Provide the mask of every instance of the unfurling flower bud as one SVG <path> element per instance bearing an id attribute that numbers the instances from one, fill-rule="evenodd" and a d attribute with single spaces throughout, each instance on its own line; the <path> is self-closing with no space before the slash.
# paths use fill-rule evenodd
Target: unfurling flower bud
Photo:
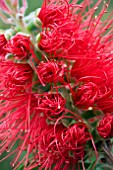
<path id="1" fill-rule="evenodd" d="M 87 109 L 89 107 L 93 106 L 95 102 L 95 100 L 96 100 L 98 99 L 100 95 L 99 93 L 100 93 L 99 89 L 95 83 L 91 82 L 87 83 L 86 83 L 77 88 L 76 92 L 75 93 L 75 99 L 74 97 L 75 105 L 77 105 L 79 107 Z"/>
<path id="2" fill-rule="evenodd" d="M 59 169 L 62 166 L 60 165 L 65 165 L 67 167 L 66 170 L 69 169 L 70 169 L 75 166 L 78 161 L 83 159 L 85 150 L 85 146 L 87 141 L 90 140 L 90 134 L 89 134 L 87 126 L 83 123 L 77 123 L 75 124 L 67 129 L 67 128 L 60 124 L 57 125 L 55 129 L 54 130 L 54 126 L 50 126 L 49 124 L 48 128 L 47 128 L 43 130 L 39 139 L 40 143 L 40 157 L 42 161 L 43 165 L 46 165 L 46 167 L 51 168 L 51 167 L 54 163 L 55 170 Z M 59 163 L 60 161 L 60 164 Z"/>
<path id="3" fill-rule="evenodd" d="M 5 34 L 0 34 L 0 51 L 2 47 L 3 48 L 4 45 L 6 45 L 7 41 L 4 35 Z"/>
<path id="4" fill-rule="evenodd" d="M 5 34 L 0 34 L 0 60 L 1 60 L 5 57 L 6 51 L 5 53 L 4 47 L 7 43 L 7 41 L 4 35 Z"/>
<path id="5" fill-rule="evenodd" d="M 39 79 L 43 86 L 45 86 L 46 83 L 50 83 L 54 82 L 55 83 L 60 81 L 63 80 L 65 68 L 64 67 L 64 63 L 62 62 L 56 62 L 51 61 L 47 62 L 41 62 L 37 68 L 37 74 Z"/>
<path id="6" fill-rule="evenodd" d="M 90 135 L 88 131 L 88 129 L 86 125 L 87 124 L 81 123 L 75 123 L 73 126 L 69 127 L 65 134 L 65 136 L 64 140 L 66 141 L 65 144 L 66 144 L 65 146 L 67 149 L 68 147 L 70 151 L 74 151 L 73 152 L 74 159 L 79 160 L 83 158 L 84 156 L 84 149 L 87 141 L 90 140 Z"/>
<path id="7" fill-rule="evenodd" d="M 68 11 L 67 4 L 60 5 L 56 4 L 47 5 L 49 6 L 47 8 L 45 5 L 45 1 L 44 3 L 38 15 L 38 16 L 42 22 L 43 23 L 43 27 L 48 27 L 53 24 L 61 24 L 63 20 L 67 17 L 68 13 Z"/>
<path id="8" fill-rule="evenodd" d="M 47 93 L 49 94 L 44 94 L 44 97 L 42 99 L 41 98 L 39 103 L 37 109 L 41 110 L 48 118 L 55 118 L 59 117 L 64 110 L 65 108 L 65 104 L 66 102 L 64 98 L 59 94 L 51 94 Z"/>
<path id="9" fill-rule="evenodd" d="M 98 132 L 100 136 L 104 138 L 108 138 L 112 136 L 113 134 L 113 116 L 110 114 L 106 114 L 100 121 L 98 126 L 97 129 Z"/>
<path id="10" fill-rule="evenodd" d="M 0 69 L 0 74 L 4 74 L 4 77 L 1 77 L 0 80 L 1 84 L 0 85 L 0 89 L 1 93 L 0 94 L 3 94 L 4 98 L 10 98 L 11 96 L 15 97 L 14 96 L 28 92 L 28 89 L 31 87 L 32 83 L 33 72 L 32 68 L 28 65 L 30 64 L 15 63 L 11 62 L 2 62 L 0 65 L 1 66 Z"/>
<path id="11" fill-rule="evenodd" d="M 25 36 L 20 34 L 18 34 L 16 35 L 9 40 L 4 49 L 8 52 L 6 53 L 10 53 L 14 55 L 14 58 L 19 60 L 28 59 L 31 55 L 31 51 L 33 48 L 32 43 L 31 45 L 30 37 Z"/>

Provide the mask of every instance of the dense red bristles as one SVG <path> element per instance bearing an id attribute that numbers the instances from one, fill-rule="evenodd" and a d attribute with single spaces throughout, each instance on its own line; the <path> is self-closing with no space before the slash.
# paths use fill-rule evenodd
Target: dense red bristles
<path id="1" fill-rule="evenodd" d="M 69 8 L 68 12 L 69 18 L 67 16 L 66 20 L 67 21 L 60 19 L 61 24 L 57 23 L 52 23 L 49 30 L 46 33 L 45 30 L 41 33 L 41 39 L 39 45 L 40 48 L 45 51 L 49 53 L 52 53 L 57 56 L 73 60 L 81 57 L 90 58 L 88 57 L 92 58 L 92 54 L 97 56 L 97 52 L 103 51 L 105 47 L 102 47 L 103 43 L 103 40 L 108 42 L 112 38 L 108 36 L 104 36 L 106 35 L 106 32 L 109 28 L 109 33 L 107 33 L 107 34 L 112 36 L 111 29 L 112 20 L 111 17 L 108 17 L 108 23 L 103 21 L 102 23 L 101 19 L 104 15 L 107 8 L 107 7 L 106 3 L 101 10 L 99 15 L 97 17 L 96 14 L 96 10 L 102 1 L 100 0 L 93 6 L 95 7 L 90 7 L 90 3 L 87 1 L 83 2 L 83 7 L 78 9 L 78 7 L 76 10 L 76 5 L 71 5 L 71 9 L 70 10 L 70 5 L 68 4 Z M 50 3 L 48 6 L 46 3 L 46 8 L 45 8 L 41 10 L 47 12 L 48 7 L 53 7 L 53 11 L 55 10 L 54 8 L 54 4 Z M 85 7 L 89 7 L 88 12 L 86 11 L 85 13 Z M 61 3 L 65 4 L 65 0 Z M 74 17 L 76 18 L 73 18 L 73 10 L 74 12 Z M 51 18 L 54 15 L 50 14 Z M 78 11 L 78 15 L 76 14 Z M 101 36 L 99 35 L 103 35 L 103 37 Z"/>
<path id="2" fill-rule="evenodd" d="M 17 96 L 24 93 L 29 92 L 29 90 L 32 86 L 33 71 L 31 67 L 27 64 L 18 63 L 14 63 L 10 61 L 5 61 L 0 63 L 0 73 L 1 75 L 4 74 L 4 77 L 1 76 L 0 81 L 0 93 L 2 96 L 0 98 L 4 98 L 2 99 L 9 98 L 10 100 L 15 96 Z"/>
<path id="3" fill-rule="evenodd" d="M 107 3 L 100 0 L 93 4 L 93 1 L 87 0 L 81 2 L 81 4 L 78 4 L 79 0 L 73 0 L 70 4 L 70 0 L 44 0 L 43 4 L 38 16 L 42 23 L 42 30 L 40 33 L 40 39 L 38 43 L 38 46 L 41 51 L 38 54 L 37 49 L 34 43 L 35 39 L 34 31 L 31 36 L 29 36 L 18 33 L 13 36 L 7 41 L 3 33 L 0 36 L 0 107 L 0 153 L 12 151 L 9 155 L 14 154 L 14 158 L 12 164 L 15 170 L 22 164 L 24 165 L 24 170 L 31 170 L 37 166 L 40 170 L 47 169 L 61 170 L 76 169 L 78 164 L 81 163 L 83 170 L 85 170 L 84 159 L 85 154 L 89 156 L 86 152 L 86 145 L 90 139 L 97 159 L 97 150 L 93 138 L 91 134 L 92 130 L 91 123 L 101 117 L 97 115 L 91 120 L 82 118 L 82 114 L 89 110 L 97 110 L 106 115 L 100 120 L 97 130 L 101 137 L 108 138 L 112 136 L 113 124 L 113 118 L 112 114 L 113 110 L 113 47 L 113 31 L 112 26 L 113 18 L 113 12 L 109 14 L 107 20 L 102 20 L 103 17 L 107 10 L 109 2 Z M 18 142 L 18 148 L 14 149 L 15 142 Z M 26 0 L 23 2 L 26 9 Z M 101 5 L 99 12 L 97 8 Z M 17 0 L 13 2 L 17 5 Z M 37 55 L 41 53 L 41 58 Z M 2 7 L 5 9 L 4 2 Z M 8 156 L 5 157 L 1 161 L 6 159 Z M 23 155 L 23 150 L 25 154 Z"/>
<path id="4" fill-rule="evenodd" d="M 47 7 L 45 6 L 43 6 L 38 16 L 42 22 L 43 23 L 43 27 L 49 27 L 50 24 L 51 26 L 54 22 L 54 24 L 58 24 L 62 22 L 62 20 L 63 22 L 66 17 L 67 19 L 67 16 L 64 17 L 64 13 L 66 14 L 68 11 L 67 4 L 59 5 L 59 6 L 55 4 L 53 5 L 51 7 L 51 5 Z"/>
<path id="5" fill-rule="evenodd" d="M 42 169 L 45 167 L 47 168 L 45 169 L 52 168 L 53 164 L 54 165 L 54 169 L 58 169 L 62 167 L 63 169 L 64 170 L 68 168 L 75 168 L 77 162 L 83 158 L 84 154 L 84 150 L 86 143 L 90 138 L 89 133 L 85 124 L 79 123 L 81 124 L 76 124 L 71 127 L 67 128 L 60 124 L 56 126 L 54 134 L 54 126 L 52 125 L 48 126 L 42 131 L 40 137 L 39 135 L 38 141 L 39 153 L 38 151 L 36 158 L 40 161 L 36 163 L 38 164 L 36 165 L 35 163 L 34 166 L 40 165 L 40 168 L 38 169 Z M 32 169 L 33 167 L 32 163 L 30 168 L 30 166 L 28 166 L 28 169 Z M 73 137 L 75 137 L 74 141 L 73 138 Z M 81 144 L 80 142 L 81 140 Z"/>

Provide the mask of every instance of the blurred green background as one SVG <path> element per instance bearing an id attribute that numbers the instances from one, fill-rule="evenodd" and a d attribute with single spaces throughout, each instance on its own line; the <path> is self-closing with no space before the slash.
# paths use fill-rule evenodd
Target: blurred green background
<path id="1" fill-rule="evenodd" d="M 28 2 L 28 8 L 26 12 L 26 15 L 30 12 L 34 10 L 39 7 L 41 7 L 42 1 L 44 0 L 27 0 Z M 4 161 L 0 163 L 0 170 L 14 170 L 10 167 L 10 163 L 12 159 L 12 157 L 10 157 Z M 10 26 L 6 25 L 8 24 L 2 22 L 0 18 L 0 29 L 5 29 Z M 110 3 L 109 11 L 113 10 L 113 0 L 111 0 L 111 5 Z M 0 161 L 6 154 L 5 152 L 0 158 Z M 95 2 L 98 0 L 94 0 Z M 106 14 L 105 18 L 107 16 Z M 104 3 L 104 0 L 103 1 Z"/>
<path id="2" fill-rule="evenodd" d="M 39 7 L 41 7 L 42 3 L 43 0 L 27 0 L 28 2 L 28 8 L 26 12 L 26 15 L 30 12 L 38 8 Z M 9 27 L 10 26 L 5 23 L 0 19 L 0 29 L 5 29 Z M 18 0 L 20 1 L 22 0 Z M 11 1 L 12 0 L 10 0 L 10 1 Z M 0 168 L 0 170 L 1 170 L 1 169 Z"/>

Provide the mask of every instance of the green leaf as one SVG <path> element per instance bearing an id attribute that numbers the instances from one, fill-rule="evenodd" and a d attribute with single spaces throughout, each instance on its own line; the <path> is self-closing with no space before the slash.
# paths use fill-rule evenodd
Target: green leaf
<path id="1" fill-rule="evenodd" d="M 112 170 L 112 168 L 106 164 L 97 164 L 95 168 L 93 169 L 96 170 Z"/>
<path id="2" fill-rule="evenodd" d="M 88 111 L 83 112 L 82 117 L 85 119 L 89 119 L 101 114 L 101 112 L 97 110 L 96 111 L 92 110 L 88 110 Z"/>
<path id="3" fill-rule="evenodd" d="M 88 168 L 87 170 L 92 170 L 93 167 L 95 163 L 95 160 L 93 161 L 92 162 Z"/>

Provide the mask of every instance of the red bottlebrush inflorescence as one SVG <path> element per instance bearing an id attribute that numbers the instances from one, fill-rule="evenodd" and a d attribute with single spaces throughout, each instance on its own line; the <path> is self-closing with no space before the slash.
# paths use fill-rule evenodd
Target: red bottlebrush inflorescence
<path id="1" fill-rule="evenodd" d="M 113 116 L 110 114 L 106 114 L 99 122 L 99 124 L 97 128 L 97 130 L 100 136 L 104 138 L 108 138 L 112 136 L 113 134 Z"/>
<path id="2" fill-rule="evenodd" d="M 43 130 L 39 138 L 39 152 L 38 157 L 39 155 L 39 162 L 40 160 L 39 164 L 41 165 L 40 169 L 44 168 L 44 167 L 48 168 L 52 168 L 52 167 L 55 163 L 55 169 L 60 168 L 65 162 L 65 158 L 62 159 L 62 157 L 61 152 L 62 154 L 65 150 L 65 149 L 64 147 L 62 151 L 60 151 L 57 145 L 63 144 L 62 141 L 61 134 L 62 136 L 63 131 L 67 130 L 65 129 L 67 128 L 62 125 L 58 125 L 56 128 L 56 133 L 54 133 L 54 127 L 53 125 L 49 125 L 46 129 Z"/>
<path id="3" fill-rule="evenodd" d="M 75 23 L 77 22 L 71 21 L 73 22 L 69 21 L 65 21 L 67 22 L 61 24 L 57 29 L 57 26 L 54 30 L 54 24 L 51 29 L 47 29 L 42 32 L 41 33 L 41 37 L 40 41 L 38 45 L 41 50 L 51 54 L 54 54 L 54 58 L 56 57 L 60 57 L 67 58 L 69 53 L 72 53 L 73 48 L 77 52 L 76 47 L 77 46 L 73 47 L 73 39 L 75 38 L 72 38 L 73 36 L 78 37 L 76 36 L 78 35 L 73 35 L 74 33 L 72 32 L 76 32 L 76 34 L 77 34 L 78 24 Z M 80 46 L 81 50 L 83 49 Z M 80 42 L 81 44 L 81 41 Z M 70 60 L 70 57 L 69 58 Z"/>
<path id="4" fill-rule="evenodd" d="M 106 139 L 112 137 L 113 133 L 113 72 L 113 12 L 108 15 L 107 20 L 103 20 L 103 16 L 107 12 L 108 4 L 102 0 L 98 0 L 95 4 L 89 0 L 83 0 L 80 4 L 78 0 L 44 0 L 42 7 L 38 15 L 33 13 L 27 17 L 23 15 L 26 8 L 26 0 L 22 0 L 23 7 L 15 0 L 11 4 L 2 0 L 0 7 L 1 11 L 12 15 L 11 21 L 17 21 L 14 27 L 12 27 L 13 33 L 9 36 L 5 33 L 0 35 L 0 122 L 0 154 L 7 150 L 12 152 L 8 155 L 15 154 L 12 164 L 15 170 L 23 163 L 23 170 L 31 170 L 36 167 L 40 169 L 68 170 L 81 169 L 85 170 L 85 166 L 90 167 L 89 165 L 91 154 L 97 156 L 96 149 L 92 134 L 97 127 L 98 137 L 101 142 L 100 136 Z M 38 18 L 41 20 L 42 24 L 36 28 L 37 22 Z M 16 141 L 19 146 L 14 150 Z M 101 114 L 105 115 L 100 121 Z M 90 108 L 92 115 L 88 115 Z M 22 31 L 28 34 L 21 34 Z M 98 127 L 96 124 L 99 119 Z M 10 9 L 14 9 L 11 13 Z M 30 19 L 35 16 L 32 21 Z M 91 141 L 93 146 L 91 148 Z M 99 6 L 99 11 L 97 11 Z"/>
<path id="5" fill-rule="evenodd" d="M 40 169 L 47 168 L 45 169 L 52 168 L 53 164 L 55 170 L 62 168 L 63 170 L 71 168 L 75 168 L 78 161 L 83 159 L 84 155 L 85 146 L 88 140 L 90 140 L 90 136 L 86 125 L 81 123 L 76 123 L 71 127 L 67 128 L 61 124 L 58 124 L 55 128 L 53 125 L 49 125 L 44 129 L 42 130 L 41 134 L 38 139 L 37 137 L 38 143 L 38 154 L 34 157 L 40 161 L 38 162 L 30 165 L 29 168 L 33 169 L 32 168 L 38 165 L 40 165 Z"/>

